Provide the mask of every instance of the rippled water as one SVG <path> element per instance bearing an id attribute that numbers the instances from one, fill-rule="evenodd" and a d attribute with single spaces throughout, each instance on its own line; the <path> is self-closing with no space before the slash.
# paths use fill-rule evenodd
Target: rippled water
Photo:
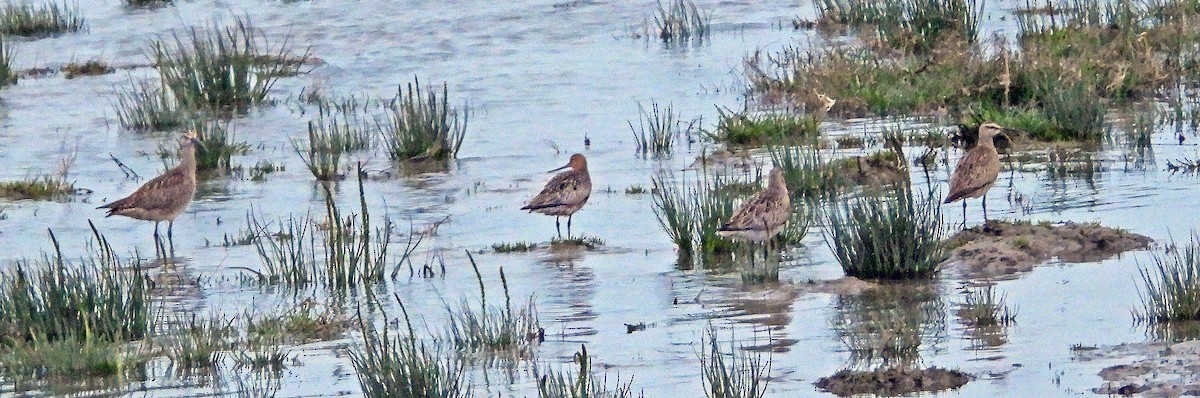
<path id="1" fill-rule="evenodd" d="M 650 195 L 625 195 L 629 185 L 648 187 L 658 169 L 683 170 L 701 152 L 698 144 L 662 161 L 636 158 L 628 122 L 637 118 L 638 103 L 671 103 L 685 118 L 700 117 L 711 127 L 718 106 L 740 107 L 743 102 L 742 60 L 750 52 L 819 42 L 813 32 L 791 30 L 790 19 L 813 14 L 810 5 L 786 1 L 704 1 L 699 4 L 712 12 L 714 30 L 708 43 L 676 49 L 629 37 L 652 11 L 653 2 L 494 2 L 198 1 L 155 10 L 128 10 L 113 2 L 81 1 L 88 32 L 16 44 L 17 64 L 24 69 L 98 58 L 126 68 L 109 75 L 68 80 L 58 75 L 27 78 L 0 93 L 0 179 L 11 180 L 56 170 L 56 161 L 78 148 L 71 179 L 93 192 L 69 202 L 1 203 L 0 252 L 6 261 L 35 256 L 50 247 L 45 228 L 52 228 L 71 254 L 83 253 L 91 219 L 119 252 L 153 253 L 152 224 L 121 218 L 106 218 L 94 206 L 126 195 L 144 181 L 127 179 L 110 158 L 114 155 L 145 177 L 164 169 L 155 151 L 171 138 L 121 131 L 111 106 L 116 90 L 153 75 L 144 54 L 151 38 L 191 25 L 248 16 L 274 40 L 290 39 L 325 62 L 308 74 L 281 80 L 270 95 L 279 102 L 232 122 L 235 134 L 254 148 L 234 162 L 249 167 L 262 158 L 287 167 L 259 182 L 227 177 L 204 182 L 194 204 L 175 225 L 176 254 L 185 260 L 175 270 L 194 283 L 172 298 L 177 311 L 236 314 L 248 308 L 287 307 L 293 298 L 239 286 L 233 267 L 260 267 L 253 247 L 221 248 L 222 236 L 239 232 L 250 209 L 268 220 L 324 210 L 317 185 L 293 151 L 288 138 L 302 134 L 310 115 L 294 100 L 304 87 L 317 86 L 332 93 L 386 96 L 416 75 L 426 82 L 448 81 L 452 101 L 466 101 L 473 112 L 460 159 L 449 172 L 367 181 L 367 196 L 375 212 L 420 227 L 447 220 L 416 256 L 419 262 L 441 254 L 448 267 L 444 277 L 402 279 L 388 286 L 419 312 L 420 323 L 437 332 L 446 315 L 442 302 L 478 294 L 464 250 L 479 251 L 501 242 L 546 242 L 553 234 L 553 220 L 517 210 L 573 152 L 586 152 L 597 191 L 574 223 L 574 231 L 606 240 L 601 250 L 566 256 L 545 253 L 476 255 L 488 284 L 497 287 L 501 265 L 517 298 L 534 295 L 548 340 L 537 349 L 539 365 L 568 366 L 572 353 L 584 343 L 600 368 L 628 379 L 648 396 L 701 397 L 699 342 L 710 325 L 750 347 L 774 347 L 770 396 L 818 396 L 812 382 L 851 364 L 834 322 L 856 308 L 851 297 L 741 288 L 736 276 L 676 270 L 673 247 L 654 217 Z M 1143 330 L 1133 326 L 1129 310 L 1137 304 L 1137 264 L 1149 261 L 1145 252 L 1093 264 L 1049 265 L 996 284 L 1019 315 L 998 346 L 979 349 L 953 314 L 967 280 L 938 280 L 932 305 L 944 311 L 921 346 L 921 364 L 963 369 L 981 377 L 953 394 L 965 396 L 1057 396 L 1083 392 L 1102 383 L 1096 373 L 1106 362 L 1072 362 L 1071 344 L 1100 345 L 1146 340 Z M 1100 171 L 1085 178 L 1057 178 L 1037 168 L 1003 174 L 991 195 L 991 217 L 1042 220 L 1096 221 L 1160 239 L 1185 236 L 1200 216 L 1182 209 L 1199 199 L 1195 176 L 1167 174 L 1163 160 L 1196 156 L 1192 138 L 1183 146 L 1165 131 L 1154 137 L 1155 158 L 1141 168 L 1128 166 L 1120 146 L 1098 152 Z M 356 342 L 352 335 L 341 341 L 297 347 L 297 361 L 284 373 L 280 396 L 358 395 L 360 390 L 342 346 Z M 815 227 L 781 273 L 784 281 L 830 280 L 843 275 Z M 479 395 L 524 396 L 536 393 L 526 366 L 511 380 L 474 373 Z M 180 387 L 168 377 L 152 377 L 136 395 L 176 396 L 213 394 L 212 387 Z M 985 29 L 1012 35 L 1007 4 L 990 4 Z M 856 133 L 880 128 L 875 120 L 828 124 L 829 130 Z M 373 173 L 391 169 L 385 154 L 364 156 Z M 338 200 L 351 205 L 358 200 L 352 182 L 341 183 Z M 943 188 L 949 172 L 944 166 L 932 173 Z M 627 335 L 625 325 L 645 322 L 648 329 Z M 946 208 L 947 221 L 959 221 L 958 204 Z M 982 219 L 977 202 L 971 202 L 968 218 Z"/>

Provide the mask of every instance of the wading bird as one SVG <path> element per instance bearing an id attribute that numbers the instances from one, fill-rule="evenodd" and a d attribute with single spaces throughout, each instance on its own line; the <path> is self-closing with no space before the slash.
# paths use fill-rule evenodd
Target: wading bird
<path id="1" fill-rule="evenodd" d="M 950 188 L 944 203 L 949 203 L 967 198 L 982 198 L 982 204 L 985 226 L 987 221 L 986 200 L 986 194 L 997 178 L 1000 168 L 1000 159 L 993 141 L 994 137 L 1003 134 L 1007 129 L 995 123 L 989 123 L 981 124 L 978 130 L 978 138 L 975 146 L 968 151 L 958 162 L 950 179 Z M 963 225 L 966 225 L 966 213 L 967 203 L 963 200 Z"/>
<path id="2" fill-rule="evenodd" d="M 159 242 L 159 223 L 166 220 L 169 224 L 167 235 L 171 243 L 174 219 L 184 211 L 191 202 L 196 191 L 196 164 L 195 145 L 202 145 L 193 132 L 187 132 L 179 140 L 181 160 L 178 165 L 163 174 L 148 181 L 127 197 L 98 207 L 102 209 L 109 209 L 106 217 L 117 215 L 155 222 L 154 241 Z"/>
<path id="3" fill-rule="evenodd" d="M 571 156 L 567 165 L 550 171 L 551 173 L 568 168 L 572 169 L 554 176 L 537 196 L 530 200 L 528 204 L 520 209 L 547 215 L 556 216 L 556 232 L 561 236 L 559 220 L 561 216 L 568 216 L 568 237 L 571 237 L 571 221 L 573 214 L 582 208 L 589 198 L 592 187 L 586 159 L 582 154 L 575 153 Z"/>
<path id="4" fill-rule="evenodd" d="M 767 187 L 740 205 L 726 223 L 718 228 L 717 234 L 727 238 L 760 243 L 764 244 L 764 258 L 769 256 L 770 242 L 783 228 L 791 216 L 790 196 L 784 178 L 783 169 L 776 167 L 771 170 Z M 751 258 L 753 262 L 754 256 L 752 252 Z"/>

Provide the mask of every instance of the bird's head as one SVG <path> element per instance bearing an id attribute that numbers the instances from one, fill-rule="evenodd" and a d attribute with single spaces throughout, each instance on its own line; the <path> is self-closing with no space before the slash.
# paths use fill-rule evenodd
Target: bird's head
<path id="1" fill-rule="evenodd" d="M 571 156 L 567 164 L 563 166 L 556 169 L 550 171 L 551 173 L 568 168 L 570 168 L 573 170 L 587 170 L 587 163 L 586 159 L 583 154 L 576 153 Z"/>
<path id="2" fill-rule="evenodd" d="M 192 148 L 198 146 L 203 149 L 205 148 L 203 142 L 199 138 L 196 131 L 190 130 L 182 134 L 180 138 L 179 142 L 181 149 L 185 149 Z"/>

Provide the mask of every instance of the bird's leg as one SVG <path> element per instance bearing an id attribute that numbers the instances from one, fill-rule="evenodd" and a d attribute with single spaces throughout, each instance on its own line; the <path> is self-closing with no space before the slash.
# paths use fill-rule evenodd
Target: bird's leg
<path id="1" fill-rule="evenodd" d="M 567 236 L 569 240 L 572 236 L 571 229 L 571 224 L 573 217 L 573 215 L 569 215 L 571 216 L 568 216 L 568 234 Z"/>
<path id="2" fill-rule="evenodd" d="M 558 237 L 561 238 L 560 220 L 560 216 L 556 216 L 556 232 Z"/>
<path id="3" fill-rule="evenodd" d="M 984 223 L 986 227 L 986 225 L 988 220 L 986 202 L 986 193 L 982 198 L 982 207 L 984 215 Z"/>
<path id="4" fill-rule="evenodd" d="M 963 202 L 963 217 L 962 228 L 966 230 L 967 215 L 966 217 L 967 209 L 967 204 L 965 199 Z"/>
<path id="5" fill-rule="evenodd" d="M 167 234 L 168 238 L 168 243 L 171 257 L 174 257 L 173 238 L 173 220 L 170 220 L 168 226 L 168 230 Z"/>
<path id="6" fill-rule="evenodd" d="M 156 251 L 156 256 L 161 257 L 165 257 L 165 250 L 159 232 L 159 226 L 160 222 L 156 221 L 155 224 L 154 235 L 153 233 L 155 247 Z"/>

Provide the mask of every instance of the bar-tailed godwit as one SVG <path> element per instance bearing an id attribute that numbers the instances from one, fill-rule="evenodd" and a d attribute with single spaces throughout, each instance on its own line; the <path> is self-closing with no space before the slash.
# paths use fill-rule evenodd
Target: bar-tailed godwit
<path id="1" fill-rule="evenodd" d="M 559 220 L 561 216 L 568 216 L 568 237 L 571 237 L 571 221 L 573 214 L 582 208 L 589 198 L 592 187 L 586 159 L 584 155 L 576 153 L 571 156 L 567 165 L 550 171 L 553 172 L 567 168 L 571 169 L 555 176 L 549 181 L 540 193 L 528 202 L 528 204 L 520 209 L 556 217 L 556 232 L 561 236 Z"/>
<path id="2" fill-rule="evenodd" d="M 155 222 L 155 239 L 158 240 L 158 227 L 160 222 L 168 221 L 168 243 L 172 239 L 173 220 L 184 211 L 193 199 L 197 187 L 195 146 L 200 144 L 194 133 L 188 132 L 181 137 L 179 142 L 181 159 L 178 165 L 163 174 L 148 181 L 127 197 L 98 207 L 109 210 L 106 217 L 117 215 Z"/>

